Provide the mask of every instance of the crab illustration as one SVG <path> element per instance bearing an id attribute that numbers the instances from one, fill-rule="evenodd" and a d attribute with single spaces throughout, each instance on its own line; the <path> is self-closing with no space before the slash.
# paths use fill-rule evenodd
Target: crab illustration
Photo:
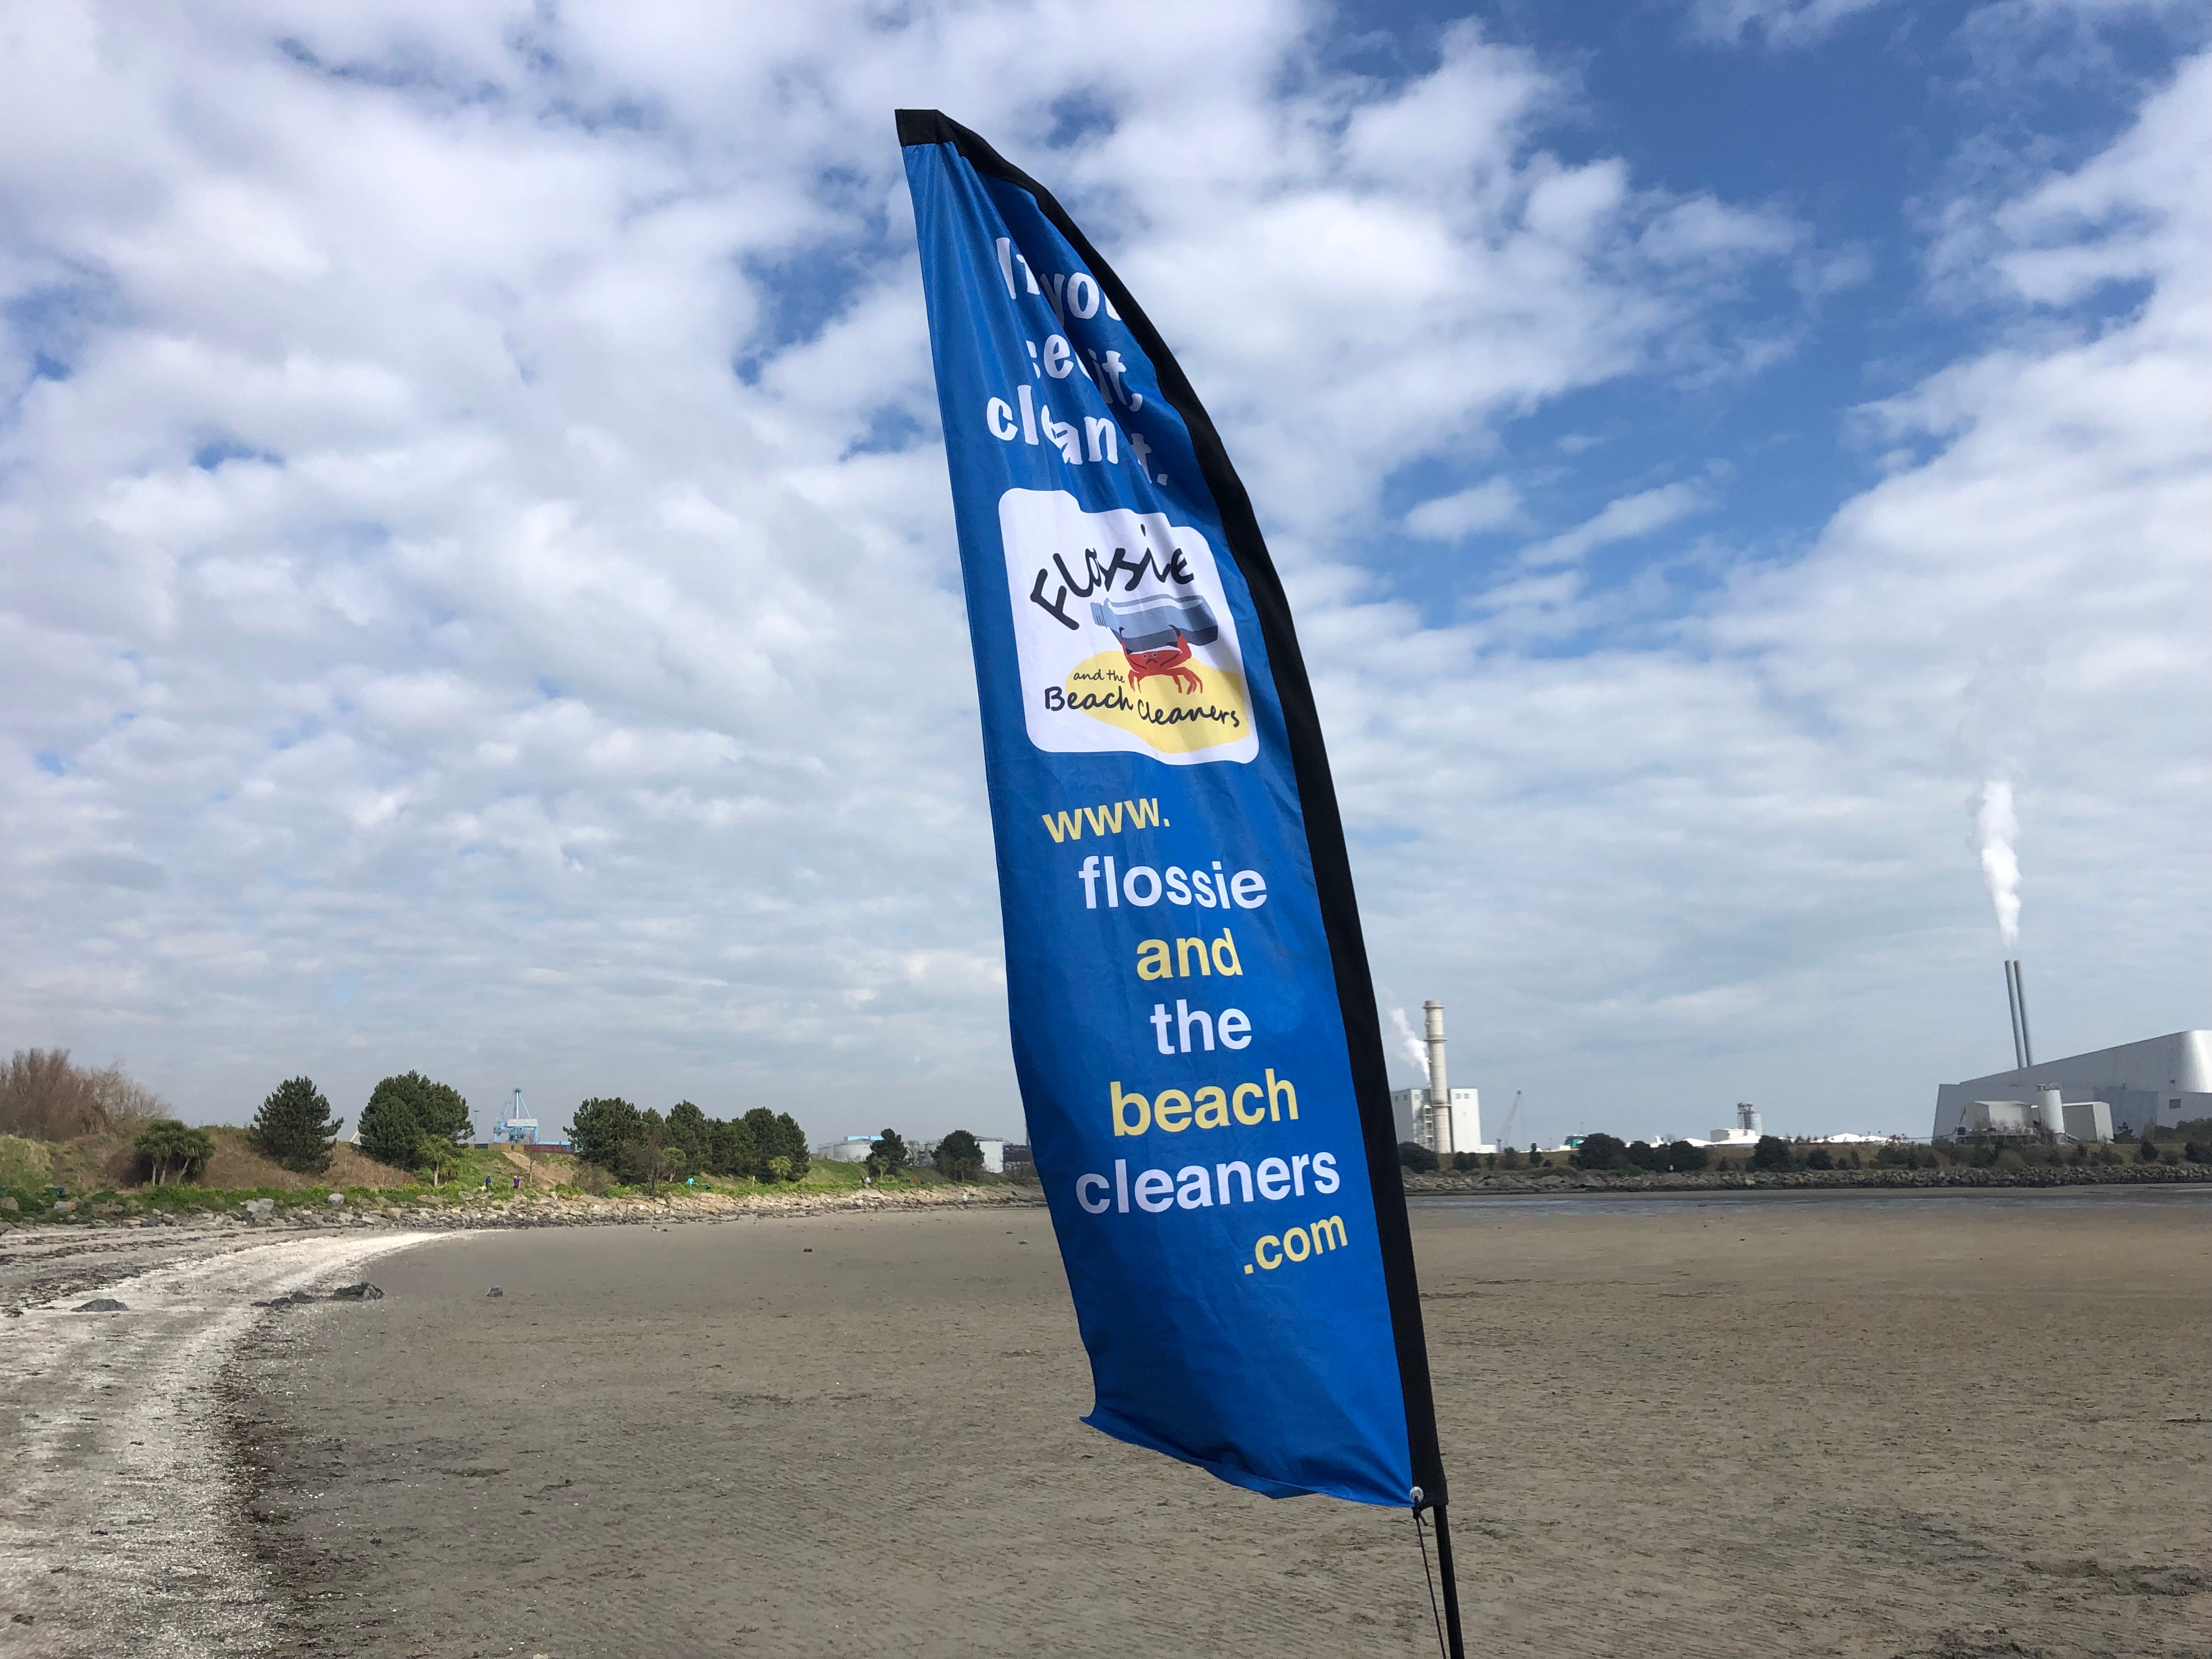
<path id="1" fill-rule="evenodd" d="M 1131 651 L 1125 641 L 1121 647 L 1129 666 L 1128 684 L 1133 691 L 1146 678 L 1164 675 L 1170 677 L 1179 690 L 1194 694 L 1202 690 L 1202 682 L 1197 672 L 1186 665 L 1191 659 L 1192 651 L 1183 633 L 1178 629 L 1174 647 Z"/>

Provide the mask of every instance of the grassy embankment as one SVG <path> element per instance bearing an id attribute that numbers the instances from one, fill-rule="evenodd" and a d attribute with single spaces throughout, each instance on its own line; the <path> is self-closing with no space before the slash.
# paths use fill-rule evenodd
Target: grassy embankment
<path id="1" fill-rule="evenodd" d="M 154 1186 L 144 1182 L 128 1133 L 91 1134 L 55 1143 L 0 1134 L 0 1221 L 115 1219 L 155 1215 L 185 1217 L 234 1212 L 253 1200 L 272 1200 L 279 1210 L 326 1206 L 330 1193 L 343 1193 L 349 1206 L 378 1208 L 509 1202 L 520 1196 L 637 1200 L 649 1196 L 644 1188 L 617 1184 L 568 1155 L 498 1147 L 462 1149 L 455 1170 L 439 1185 L 371 1159 L 351 1145 L 339 1144 L 328 1170 L 307 1176 L 287 1170 L 258 1153 L 242 1128 L 210 1127 L 218 1150 L 196 1179 Z M 802 1194 L 858 1190 L 865 1173 L 858 1165 L 817 1158 L 799 1182 L 773 1182 L 718 1176 L 661 1185 L 660 1194 L 713 1193 L 736 1198 L 767 1193 Z M 944 1184 L 935 1170 L 921 1170 L 883 1184 L 888 1188 Z"/>

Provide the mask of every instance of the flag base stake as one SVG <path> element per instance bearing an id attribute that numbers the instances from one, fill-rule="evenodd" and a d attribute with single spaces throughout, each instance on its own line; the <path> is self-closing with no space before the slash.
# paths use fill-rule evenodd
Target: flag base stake
<path id="1" fill-rule="evenodd" d="M 1437 1504 L 1433 1510 L 1438 1553 L 1439 1573 L 1443 1582 L 1443 1595 L 1449 1659 L 1466 1659 L 1446 1505 Z"/>

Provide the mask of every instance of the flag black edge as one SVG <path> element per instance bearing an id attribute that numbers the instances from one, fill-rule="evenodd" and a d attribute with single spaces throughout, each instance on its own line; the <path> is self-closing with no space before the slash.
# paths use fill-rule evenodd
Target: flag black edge
<path id="1" fill-rule="evenodd" d="M 1175 356 L 1133 296 L 1048 190 L 1002 157 L 987 141 L 939 111 L 900 109 L 895 113 L 900 146 L 951 144 L 976 171 L 1030 192 L 1046 217 L 1075 249 L 1155 367 L 1163 392 L 1184 422 L 1260 624 L 1284 719 L 1326 936 L 1329 945 L 1368 1168 L 1405 1408 L 1411 1465 L 1425 1504 L 1443 1504 L 1448 1490 L 1441 1455 L 1416 1271 L 1379 1019 L 1342 823 L 1314 696 L 1286 597 L 1247 493 L 1206 411 Z"/>

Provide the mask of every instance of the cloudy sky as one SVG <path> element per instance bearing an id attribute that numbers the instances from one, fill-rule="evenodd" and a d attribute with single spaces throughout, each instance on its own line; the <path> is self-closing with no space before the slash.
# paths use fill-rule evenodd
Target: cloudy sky
<path id="1" fill-rule="evenodd" d="M 2208 1023 L 2206 823 L 2212 821 L 2212 61 L 2202 7 L 2089 0 L 1649 0 L 1626 5 L 700 3 L 357 0 L 342 7 L 139 1 L 10 7 L 0 31 L 0 1043 L 118 1057 L 194 1119 L 240 1121 L 279 1079 L 309 1073 L 350 1120 L 376 1077 L 415 1066 L 461 1086 L 485 1125 L 516 1085 L 552 1121 L 587 1095 L 792 1110 L 818 1137 L 879 1127 L 1018 1133 L 975 701 L 895 106 L 941 106 L 1057 190 L 1159 322 L 1222 427 L 1291 588 L 1344 794 L 1382 1009 L 1449 1003 L 1456 1083 L 1480 1085 L 1492 1133 L 1519 1091 L 1518 1140 L 1587 1127 L 1698 1133 L 1749 1098 L 1784 1129 L 1926 1129 L 1936 1083 L 2009 1064 L 1999 936 L 1974 822 L 1990 784 L 2010 789 L 2036 1041 L 2051 1055 Z"/>

